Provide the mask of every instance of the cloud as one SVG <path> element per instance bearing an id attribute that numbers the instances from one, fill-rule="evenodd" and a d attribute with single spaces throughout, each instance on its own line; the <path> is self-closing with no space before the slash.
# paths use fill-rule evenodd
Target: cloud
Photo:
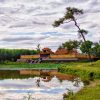
<path id="1" fill-rule="evenodd" d="M 84 10 L 84 14 L 79 16 L 79 18 L 77 15 L 77 21 L 81 28 L 87 29 L 89 33 L 90 34 L 86 36 L 86 38 L 95 41 L 99 41 L 100 39 L 100 13 L 100 1 L 98 0 L 53 0 L 0 0 L 0 47 L 14 48 L 35 48 L 38 43 L 40 43 L 42 47 L 48 46 L 52 48 L 52 49 L 56 49 L 61 43 L 66 41 L 70 39 L 78 39 L 77 32 L 77 28 L 75 27 L 73 22 L 64 24 L 59 26 L 60 27 L 54 28 L 52 25 L 54 21 L 62 17 L 63 16 L 65 12 L 65 8 L 69 6 L 76 7 Z M 3 45 L 6 44 L 5 46 Z"/>
<path id="2" fill-rule="evenodd" d="M 16 42 L 20 41 L 20 42 L 24 40 L 27 41 L 28 40 L 32 40 L 32 38 L 28 37 L 17 37 L 13 38 L 6 38 L 2 39 L 2 41 L 11 42 Z"/>

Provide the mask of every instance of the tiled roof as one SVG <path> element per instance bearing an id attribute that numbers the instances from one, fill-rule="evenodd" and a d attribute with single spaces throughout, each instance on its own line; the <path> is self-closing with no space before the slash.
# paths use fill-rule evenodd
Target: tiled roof
<path id="1" fill-rule="evenodd" d="M 42 54 L 53 54 L 55 53 L 50 50 L 52 49 L 47 48 L 43 48 L 41 52 L 39 53 Z"/>
<path id="2" fill-rule="evenodd" d="M 62 54 L 60 55 L 64 54 L 62 55 L 67 54 L 77 54 L 78 53 L 76 49 L 73 49 L 73 50 L 69 52 L 68 50 L 64 48 L 61 48 L 59 49 L 54 53 L 58 55 Z"/>

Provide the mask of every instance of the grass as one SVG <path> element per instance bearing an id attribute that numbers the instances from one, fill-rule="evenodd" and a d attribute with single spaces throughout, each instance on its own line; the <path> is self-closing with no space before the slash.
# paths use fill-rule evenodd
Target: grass
<path id="1" fill-rule="evenodd" d="M 90 84 L 85 86 L 84 88 L 75 95 L 74 99 L 67 98 L 69 99 L 67 100 L 100 100 L 100 60 L 98 60 L 98 61 L 90 63 L 91 62 L 81 62 L 77 63 L 79 62 L 73 63 L 69 63 L 65 65 L 64 65 L 61 67 L 59 67 L 59 71 L 63 73 L 69 74 L 76 75 L 82 78 L 87 85 L 87 82 L 91 83 Z M 89 82 L 90 74 L 91 72 L 94 73 L 94 77 L 93 77 L 95 80 L 91 82 Z"/>
<path id="2" fill-rule="evenodd" d="M 0 64 L 0 68 L 52 68 L 56 69 L 62 65 L 63 64 L 50 63 L 39 63 L 35 64 L 21 63 L 15 63 L 11 62 L 13 63 L 6 63 Z"/>
<path id="3" fill-rule="evenodd" d="M 89 83 L 91 84 L 87 86 L 82 90 L 75 95 L 75 100 L 100 100 L 100 80 L 96 80 L 94 81 L 91 83 Z"/>
<path id="4" fill-rule="evenodd" d="M 98 60 L 98 61 L 90 63 L 87 64 L 86 67 L 96 67 L 100 68 L 100 60 Z"/>

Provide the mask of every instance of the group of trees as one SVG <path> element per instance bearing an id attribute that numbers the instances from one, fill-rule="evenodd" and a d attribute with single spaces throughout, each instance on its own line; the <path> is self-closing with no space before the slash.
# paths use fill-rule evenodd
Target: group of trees
<path id="1" fill-rule="evenodd" d="M 63 42 L 61 46 L 58 47 L 61 48 L 67 48 L 65 49 L 69 50 L 69 52 L 73 50 L 74 49 L 78 49 L 84 54 L 88 54 L 89 51 L 90 55 L 94 55 L 95 56 L 100 57 L 100 43 L 92 43 L 94 42 L 87 40 L 89 41 L 82 42 L 75 40 L 70 40 L 68 41 L 64 43 Z"/>
<path id="2" fill-rule="evenodd" d="M 20 58 L 20 55 L 30 55 L 37 54 L 39 52 L 37 50 L 33 50 L 21 49 L 0 49 L 0 60 L 1 62 L 6 60 L 15 61 Z"/>

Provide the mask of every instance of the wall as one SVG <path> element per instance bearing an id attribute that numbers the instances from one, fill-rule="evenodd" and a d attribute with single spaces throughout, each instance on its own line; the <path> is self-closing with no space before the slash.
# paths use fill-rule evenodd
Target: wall
<path id="1" fill-rule="evenodd" d="M 20 59 L 35 59 L 40 58 L 40 55 L 21 55 Z"/>
<path id="2" fill-rule="evenodd" d="M 75 58 L 84 59 L 88 59 L 89 58 L 88 55 L 80 54 L 76 54 L 78 55 L 73 54 L 61 55 L 52 55 L 54 54 L 50 55 L 50 58 L 53 59 L 62 59 Z M 40 55 L 21 55 L 20 59 L 36 59 L 40 58 Z M 97 58 L 95 56 L 91 56 L 91 58 Z"/>

